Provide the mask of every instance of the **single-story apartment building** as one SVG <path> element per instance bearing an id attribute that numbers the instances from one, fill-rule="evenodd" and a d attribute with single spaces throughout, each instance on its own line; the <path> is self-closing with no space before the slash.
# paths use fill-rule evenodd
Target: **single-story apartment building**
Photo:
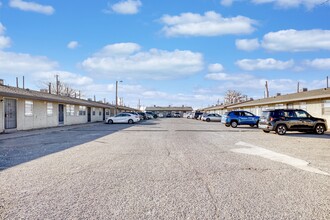
<path id="1" fill-rule="evenodd" d="M 86 123 L 91 122 L 104 121 L 106 117 L 114 115 L 115 111 L 115 106 L 104 103 L 69 97 L 50 94 L 46 92 L 42 92 L 14 87 L 4 85 L 0 82 L 0 132 L 4 132 L 8 130 L 25 130 L 60 126 Z M 119 112 L 135 110 L 131 108 L 121 106 L 117 107 Z"/>
<path id="2" fill-rule="evenodd" d="M 227 111 L 236 110 L 245 110 L 250 112 L 256 115 L 260 116 L 263 110 L 270 109 L 301 109 L 305 110 L 313 116 L 326 119 L 328 123 L 328 126 L 330 126 L 330 88 L 323 88 L 321 89 L 313 90 L 283 95 L 278 94 L 277 96 L 255 100 L 249 101 L 242 103 L 233 104 L 228 106 L 216 106 L 204 109 L 203 110 L 207 112 L 216 112 L 222 114 Z"/>
<path id="3" fill-rule="evenodd" d="M 175 113 L 180 113 L 180 117 L 183 117 L 184 114 L 189 114 L 193 112 L 193 108 L 191 107 L 185 106 L 177 107 L 173 106 L 163 107 L 158 106 L 154 106 L 152 107 L 146 107 L 145 111 L 146 110 L 148 112 L 152 112 L 157 114 L 161 114 L 165 117 L 166 115 L 171 114 L 172 117 Z"/>

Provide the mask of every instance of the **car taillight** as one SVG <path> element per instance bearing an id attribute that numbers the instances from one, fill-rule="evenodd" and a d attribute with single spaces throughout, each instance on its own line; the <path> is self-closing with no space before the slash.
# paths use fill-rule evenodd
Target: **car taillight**
<path id="1" fill-rule="evenodd" d="M 270 116 L 269 121 L 273 121 L 274 119 L 275 118 L 271 117 Z"/>

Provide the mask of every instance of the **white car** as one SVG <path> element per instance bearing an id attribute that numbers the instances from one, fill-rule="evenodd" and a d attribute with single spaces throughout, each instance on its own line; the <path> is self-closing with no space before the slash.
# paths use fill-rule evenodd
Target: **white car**
<path id="1" fill-rule="evenodd" d="M 106 123 L 110 124 L 117 123 L 125 123 L 132 124 L 137 122 L 141 120 L 140 119 L 139 116 L 134 114 L 128 113 L 120 113 L 115 116 L 109 117 L 106 119 Z"/>
<path id="2" fill-rule="evenodd" d="M 216 121 L 221 122 L 221 118 L 222 116 L 218 114 L 214 113 L 213 114 L 211 113 L 209 114 L 203 114 L 201 120 L 209 122 L 212 121 Z"/>

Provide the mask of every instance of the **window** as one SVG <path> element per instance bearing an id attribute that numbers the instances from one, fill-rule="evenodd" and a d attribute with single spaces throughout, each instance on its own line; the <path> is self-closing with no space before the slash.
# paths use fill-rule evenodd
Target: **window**
<path id="1" fill-rule="evenodd" d="M 330 115 L 330 100 L 325 100 L 323 106 L 323 114 L 328 115 Z"/>
<path id="2" fill-rule="evenodd" d="M 79 106 L 79 115 L 86 115 L 86 106 Z"/>
<path id="3" fill-rule="evenodd" d="M 290 118 L 297 117 L 294 111 L 285 111 L 280 114 L 278 115 Z"/>
<path id="4" fill-rule="evenodd" d="M 109 114 L 110 116 L 110 113 L 108 109 L 106 112 L 107 117 Z"/>
<path id="5" fill-rule="evenodd" d="M 248 112 L 245 112 L 245 116 L 249 117 L 253 117 L 254 115 Z"/>
<path id="6" fill-rule="evenodd" d="M 66 105 L 66 111 L 68 116 L 73 116 L 74 114 L 74 105 Z"/>
<path id="7" fill-rule="evenodd" d="M 32 116 L 33 114 L 33 101 L 25 101 L 25 116 Z"/>
<path id="8" fill-rule="evenodd" d="M 308 114 L 304 111 L 295 111 L 296 116 L 299 118 L 307 118 L 308 116 Z"/>
<path id="9" fill-rule="evenodd" d="M 95 108 L 92 108 L 93 113 L 91 114 L 95 115 Z"/>
<path id="10" fill-rule="evenodd" d="M 51 103 L 47 103 L 47 116 L 52 116 L 53 114 L 53 104 Z"/>

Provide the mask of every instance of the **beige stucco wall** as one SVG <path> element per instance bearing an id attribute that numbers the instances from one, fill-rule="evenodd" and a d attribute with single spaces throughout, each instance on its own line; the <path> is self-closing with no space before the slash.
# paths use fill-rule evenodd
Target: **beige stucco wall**
<path id="1" fill-rule="evenodd" d="M 79 105 L 74 105 L 74 113 L 73 115 L 69 115 L 71 114 L 67 112 L 67 105 L 64 105 L 64 125 L 71 125 L 76 124 L 87 123 L 87 109 L 86 111 L 86 115 L 79 115 Z M 58 104 L 57 107 L 58 109 Z"/>
<path id="2" fill-rule="evenodd" d="M 1 101 L 0 102 L 0 133 L 4 131 L 4 117 L 5 119 L 4 110 L 4 97 L 0 96 L 0 100 L 3 100 Z"/>
<path id="3" fill-rule="evenodd" d="M 103 108 L 92 108 L 91 121 L 92 122 L 104 121 L 103 120 Z M 93 111 L 95 111 L 95 114 L 93 114 Z"/>
<path id="4" fill-rule="evenodd" d="M 53 114 L 50 116 L 47 115 L 47 102 L 44 101 L 28 100 L 33 102 L 33 114 L 30 116 L 26 116 L 25 113 L 25 101 L 27 100 L 19 99 L 18 98 L 17 105 L 17 130 L 22 130 L 35 129 L 40 128 L 53 127 L 58 125 L 58 105 L 53 104 Z"/>
<path id="5" fill-rule="evenodd" d="M 25 130 L 41 128 L 54 127 L 59 126 L 59 103 L 52 103 L 53 107 L 52 115 L 47 115 L 47 103 L 51 102 L 23 99 L 17 99 L 17 130 Z M 67 125 L 80 124 L 87 123 L 87 107 L 86 110 L 86 115 L 79 115 L 79 105 L 74 105 L 74 114 L 72 115 L 67 112 L 67 105 L 63 103 L 64 109 L 64 121 L 63 125 Z M 5 129 L 4 101 L 5 97 L 0 96 L 0 114 L 0 132 L 3 132 Z M 95 115 L 91 114 L 91 122 L 103 121 L 103 108 L 95 108 Z M 33 114 L 29 116 L 25 115 L 25 101 L 33 101 Z M 113 116 L 114 108 L 107 108 L 106 110 Z M 15 99 L 14 97 L 10 99 Z"/>

